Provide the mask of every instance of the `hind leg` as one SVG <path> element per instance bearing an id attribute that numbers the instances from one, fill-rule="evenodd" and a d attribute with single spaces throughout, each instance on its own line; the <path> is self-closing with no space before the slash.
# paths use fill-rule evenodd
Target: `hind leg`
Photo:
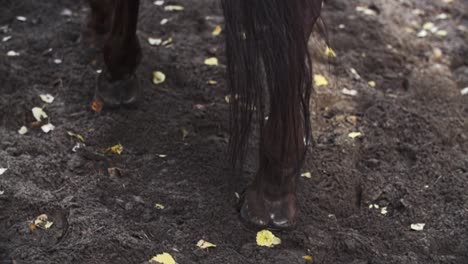
<path id="1" fill-rule="evenodd" d="M 104 34 L 109 32 L 110 28 L 112 13 L 113 8 L 114 4 L 114 0 L 87 0 L 91 8 L 91 13 L 89 17 L 88 26 L 94 32 L 98 34 Z"/>

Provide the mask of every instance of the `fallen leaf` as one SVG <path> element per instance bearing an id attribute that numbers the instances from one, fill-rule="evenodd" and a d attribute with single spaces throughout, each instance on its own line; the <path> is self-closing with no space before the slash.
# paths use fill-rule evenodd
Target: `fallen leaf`
<path id="1" fill-rule="evenodd" d="M 54 130 L 55 128 L 55 126 L 50 123 L 48 123 L 42 126 L 41 127 L 42 131 L 46 133 L 48 133 Z"/>
<path id="2" fill-rule="evenodd" d="M 373 10 L 367 7 L 363 6 L 358 6 L 357 8 L 356 6 L 356 11 L 360 12 L 366 15 L 375 16 L 378 14 Z"/>
<path id="3" fill-rule="evenodd" d="M 158 0 L 154 2 L 154 5 L 161 6 L 164 4 L 164 1 L 160 0 Z"/>
<path id="4" fill-rule="evenodd" d="M 352 132 L 348 134 L 348 137 L 352 139 L 354 139 L 362 136 L 362 133 L 360 132 Z"/>
<path id="5" fill-rule="evenodd" d="M 20 56 L 20 53 L 12 50 L 10 51 L 8 51 L 6 55 L 9 57 L 15 57 Z"/>
<path id="6" fill-rule="evenodd" d="M 83 142 L 85 141 L 84 139 L 81 135 L 74 133 L 70 131 L 67 131 L 67 134 L 72 137 L 76 138 L 81 141 Z"/>
<path id="7" fill-rule="evenodd" d="M 422 38 L 423 38 L 427 37 L 428 33 L 426 30 L 420 30 L 422 31 L 418 32 L 417 37 Z"/>
<path id="8" fill-rule="evenodd" d="M 205 59 L 204 63 L 205 65 L 214 66 L 218 66 L 218 59 L 216 57 L 213 57 Z"/>
<path id="9" fill-rule="evenodd" d="M 382 207 L 380 212 L 382 215 L 386 215 L 388 212 L 387 207 Z"/>
<path id="10" fill-rule="evenodd" d="M 27 133 L 28 131 L 27 127 L 26 126 L 22 126 L 19 130 L 18 133 L 21 135 L 23 135 Z"/>
<path id="11" fill-rule="evenodd" d="M 445 20 L 449 18 L 449 15 L 445 13 L 442 13 L 436 16 L 437 21 L 438 20 Z"/>
<path id="12" fill-rule="evenodd" d="M 169 20 L 165 18 L 160 21 L 160 25 L 164 25 L 168 23 Z"/>
<path id="13" fill-rule="evenodd" d="M 11 38 L 12 40 L 12 36 L 6 36 L 2 38 L 2 42 L 6 42 L 10 40 Z"/>
<path id="14" fill-rule="evenodd" d="M 181 128 L 182 136 L 182 140 L 186 140 L 184 139 L 189 135 L 189 131 L 185 128 Z"/>
<path id="15" fill-rule="evenodd" d="M 19 21 L 23 22 L 27 21 L 27 18 L 23 16 L 18 16 L 15 18 Z"/>
<path id="16" fill-rule="evenodd" d="M 229 104 L 231 100 L 231 96 L 230 95 L 226 95 L 224 99 L 225 99 L 225 102 Z"/>
<path id="17" fill-rule="evenodd" d="M 9 169 L 6 168 L 0 168 L 0 175 L 2 175 Z"/>
<path id="18" fill-rule="evenodd" d="M 175 260 L 174 259 L 169 253 L 164 252 L 161 254 L 159 254 L 152 258 L 149 262 L 152 263 L 169 264 L 176 264 Z"/>
<path id="19" fill-rule="evenodd" d="M 314 262 L 314 260 L 312 256 L 308 255 L 302 257 L 306 262 L 310 262 L 310 263 Z"/>
<path id="20" fill-rule="evenodd" d="M 351 96 L 355 96 L 359 93 L 356 90 L 344 88 L 343 87 L 342 92 L 345 95 Z"/>
<path id="21" fill-rule="evenodd" d="M 30 223 L 29 222 L 28 227 L 31 232 L 34 232 L 36 229 L 37 227 L 33 224 L 35 223 Z"/>
<path id="22" fill-rule="evenodd" d="M 325 55 L 331 57 L 337 57 L 337 56 L 334 50 L 331 48 L 327 46 L 325 51 Z"/>
<path id="23" fill-rule="evenodd" d="M 172 43 L 173 41 L 173 39 L 174 38 L 170 37 L 169 38 L 161 43 L 162 46 L 166 46 Z"/>
<path id="24" fill-rule="evenodd" d="M 111 167 L 113 168 L 108 168 L 107 170 L 110 177 L 119 177 L 121 176 L 120 169 L 119 169 L 115 167 Z"/>
<path id="25" fill-rule="evenodd" d="M 48 94 L 41 94 L 39 95 L 42 101 L 46 103 L 53 103 L 54 99 L 55 99 L 52 95 Z"/>
<path id="26" fill-rule="evenodd" d="M 304 172 L 306 173 L 302 173 L 301 176 L 301 177 L 310 178 L 308 179 L 312 178 L 312 176 L 310 172 Z"/>
<path id="27" fill-rule="evenodd" d="M 154 207 L 159 210 L 161 210 L 165 209 L 165 206 L 161 204 L 157 203 L 156 203 Z"/>
<path id="28" fill-rule="evenodd" d="M 212 33 L 213 36 L 217 36 L 221 34 L 222 30 L 222 27 L 219 25 L 217 25 L 214 29 Z"/>
<path id="29" fill-rule="evenodd" d="M 104 105 L 103 101 L 99 100 L 101 99 L 96 99 L 94 100 L 93 100 L 91 104 L 91 108 L 94 112 L 99 113 L 102 111 Z"/>
<path id="30" fill-rule="evenodd" d="M 160 71 L 156 71 L 154 72 L 153 73 L 153 83 L 157 85 L 158 84 L 159 84 L 163 83 L 166 79 L 166 77 L 164 73 Z"/>
<path id="31" fill-rule="evenodd" d="M 262 230 L 257 233 L 256 240 L 258 246 L 269 247 L 273 247 L 277 245 L 281 244 L 281 239 L 275 236 L 271 231 L 267 230 Z"/>
<path id="32" fill-rule="evenodd" d="M 461 95 L 468 95 L 468 87 L 465 88 L 460 91 L 461 93 Z"/>
<path id="33" fill-rule="evenodd" d="M 211 247 L 216 247 L 216 245 L 212 243 L 202 240 L 200 240 L 197 242 L 197 246 L 202 249 L 213 248 Z"/>
<path id="34" fill-rule="evenodd" d="M 361 78 L 361 77 L 357 71 L 356 69 L 352 68 L 350 68 L 350 71 L 353 76 L 353 79 L 358 80 L 362 79 Z"/>
<path id="35" fill-rule="evenodd" d="M 120 144 L 116 144 L 118 145 L 115 145 L 106 149 L 105 152 L 107 154 L 116 154 L 120 155 L 123 151 L 124 149 L 122 145 Z"/>
<path id="36" fill-rule="evenodd" d="M 46 230 L 50 228 L 53 224 L 53 222 L 51 221 L 49 221 L 48 216 L 45 214 L 41 214 L 35 219 L 33 223 L 35 227 Z"/>
<path id="37" fill-rule="evenodd" d="M 153 46 L 158 46 L 162 44 L 162 39 L 158 38 L 148 38 L 148 43 Z"/>
<path id="38" fill-rule="evenodd" d="M 411 224 L 411 230 L 418 231 L 422 231 L 424 229 L 425 225 L 424 223 L 419 223 L 415 224 Z"/>
<path id="39" fill-rule="evenodd" d="M 85 147 L 86 147 L 86 145 L 80 142 L 76 143 L 74 147 L 72 149 L 73 152 L 77 152 L 77 150 L 82 148 Z"/>
<path id="40" fill-rule="evenodd" d="M 439 48 L 434 48 L 433 51 L 433 58 L 437 60 L 440 60 L 443 56 L 443 51 Z"/>
<path id="41" fill-rule="evenodd" d="M 213 80 L 209 80 L 208 79 L 207 84 L 212 85 L 216 85 L 217 83 L 217 81 Z"/>
<path id="42" fill-rule="evenodd" d="M 60 15 L 65 16 L 72 16 L 72 14 L 73 14 L 71 10 L 67 8 L 63 9 L 60 13 Z"/>
<path id="43" fill-rule="evenodd" d="M 325 76 L 319 74 L 315 74 L 317 75 L 314 75 L 314 83 L 316 87 L 327 86 L 329 83 Z"/>
<path id="44" fill-rule="evenodd" d="M 47 114 L 43 111 L 43 109 L 38 107 L 34 107 L 32 110 L 33 115 L 37 121 L 42 121 L 44 119 L 48 118 Z"/>
<path id="45" fill-rule="evenodd" d="M 427 22 L 423 25 L 423 29 L 426 30 L 430 30 L 434 28 L 435 27 L 434 23 L 431 22 Z"/>
<path id="46" fill-rule="evenodd" d="M 444 37 L 448 35 L 448 32 L 445 30 L 438 30 L 438 32 L 437 30 L 435 34 L 438 36 L 443 37 Z"/>
<path id="47" fill-rule="evenodd" d="M 168 5 L 164 7 L 164 10 L 167 11 L 183 11 L 184 9 L 184 7 L 179 5 Z"/>
<path id="48" fill-rule="evenodd" d="M 368 83 L 370 87 L 371 87 L 375 88 L 376 86 L 376 82 L 374 81 L 369 81 Z"/>

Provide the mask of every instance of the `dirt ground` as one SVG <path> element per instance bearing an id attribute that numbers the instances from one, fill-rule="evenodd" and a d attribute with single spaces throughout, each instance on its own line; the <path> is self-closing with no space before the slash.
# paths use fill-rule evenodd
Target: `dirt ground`
<path id="1" fill-rule="evenodd" d="M 460 91 L 468 85 L 468 3 L 464 0 L 445 1 L 415 0 L 400 1 L 368 0 L 329 0 L 323 13 L 330 45 L 338 53 L 336 58 L 325 58 L 323 39 L 314 38 L 310 45 L 314 55 L 315 73 L 324 75 L 331 84 L 317 88 L 313 97 L 313 123 L 315 143 L 303 172 L 311 172 L 312 178 L 301 178 L 300 205 L 302 213 L 299 225 L 294 231 L 274 233 L 283 240 L 275 249 L 256 246 L 254 232 L 245 229 L 238 220 L 235 193 L 243 190 L 255 172 L 255 157 L 250 158 L 243 177 L 233 177 L 228 168 L 225 152 L 228 132 L 223 37 L 211 35 L 213 28 L 222 22 L 220 3 L 215 0 L 175 0 L 168 3 L 186 6 L 183 12 L 168 12 L 147 0 L 142 0 L 139 31 L 144 57 L 138 72 L 144 91 L 144 100 L 139 107 L 94 113 L 89 108 L 98 71 L 103 67 L 98 46 L 84 26 L 89 11 L 83 1 L 65 0 L 1 0 L 0 19 L 0 41 L 9 35 L 13 38 L 0 42 L 0 168 L 8 168 L 0 177 L 0 263 L 93 263 L 144 263 L 157 254 L 168 252 L 180 263 L 305 263 L 304 254 L 313 256 L 315 263 L 388 264 L 468 263 L 468 96 Z M 29 126 L 34 120 L 31 110 L 35 106 L 44 107 L 56 129 L 48 134 Z M 49 230 L 31 230 L 28 224 L 41 214 L 47 214 L 54 224 Z M 149 46 L 147 37 L 173 38 L 173 43 L 165 47 Z M 161 86 L 150 83 L 154 70 L 164 71 L 168 79 Z M 121 155 L 104 154 L 104 149 L 119 143 L 125 148 Z M 67 130 L 82 135 L 86 146 L 72 152 L 79 139 L 67 136 Z M 197 249 L 196 244 L 201 238 L 218 245 L 210 250 Z M 219 56 L 221 65 L 213 68 L 203 64 L 204 58 Z M 45 104 L 38 96 L 47 92 L 55 96 L 53 104 Z M 434 27 L 426 24 L 427 36 L 417 37 L 426 22 L 434 22 Z M 411 231 L 411 224 L 425 223 L 423 231 Z M 17 132 L 22 125 L 30 128 L 25 136 Z M 119 168 L 120 175 L 109 175 L 108 168 Z M 353 96 L 343 94 L 343 88 L 358 92 Z M 354 139 L 348 136 L 354 131 L 362 135 Z M 167 25 L 159 26 L 162 18 L 169 18 Z M 19 56 L 5 56 L 10 51 L 19 52 Z M 164 209 L 155 209 L 155 203 L 164 204 Z M 216 80 L 218 84 L 208 85 L 207 80 Z M 16 16 L 25 16 L 27 21 L 19 21 Z M 65 8 L 72 13 L 61 14 Z"/>

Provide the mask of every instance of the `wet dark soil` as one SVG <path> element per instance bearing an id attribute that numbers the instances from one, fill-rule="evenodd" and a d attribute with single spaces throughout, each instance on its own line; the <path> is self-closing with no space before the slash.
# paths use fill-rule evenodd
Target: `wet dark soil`
<path id="1" fill-rule="evenodd" d="M 310 44 L 315 63 L 315 73 L 324 75 L 331 84 L 317 88 L 313 97 L 314 143 L 303 172 L 311 172 L 312 178 L 301 178 L 300 205 L 302 213 L 299 225 L 294 231 L 276 233 L 283 243 L 275 248 L 261 248 L 255 244 L 255 233 L 245 229 L 238 220 L 235 193 L 243 190 L 255 173 L 255 156 L 250 157 L 243 177 L 236 177 L 230 172 L 225 153 L 228 131 L 223 38 L 210 35 L 213 28 L 222 22 L 220 4 L 217 0 L 170 1 L 185 6 L 183 12 L 168 12 L 147 0 L 142 1 L 138 34 L 145 56 L 137 72 L 144 90 L 144 100 L 138 107 L 93 113 L 89 107 L 97 77 L 96 71 L 103 68 L 99 45 L 85 27 L 88 10 L 84 2 L 68 0 L 3 0 L 0 12 L 0 40 L 11 35 L 9 40 L 0 42 L 0 167 L 9 169 L 0 176 L 0 263 L 143 263 L 161 252 L 170 252 L 178 263 L 305 263 L 301 256 L 312 255 L 316 263 L 389 264 L 468 263 L 468 95 L 463 96 L 460 91 L 468 85 L 468 3 L 463 0 L 445 1 L 410 0 L 406 1 L 332 0 L 327 2 L 323 15 L 330 43 L 338 58 L 324 58 L 324 38 L 314 37 Z M 30 109 L 43 105 L 56 129 L 48 134 L 30 126 L 34 119 Z M 46 214 L 54 224 L 49 230 L 31 230 L 28 224 L 41 214 Z M 416 36 L 427 21 L 448 34 L 430 32 L 423 39 Z M 147 37 L 173 38 L 173 44 L 163 47 L 149 46 Z M 151 77 L 154 70 L 164 71 L 168 79 L 161 85 L 152 84 Z M 195 246 L 200 238 L 216 244 L 217 248 L 202 251 Z M 71 151 L 80 140 L 67 135 L 67 130 L 82 135 L 87 146 Z M 104 154 L 105 149 L 119 143 L 125 148 L 121 155 Z M 213 68 L 203 64 L 204 58 L 219 56 L 221 65 Z M 38 96 L 45 92 L 56 97 L 52 104 L 44 104 Z M 356 10 L 357 6 L 370 7 L 377 15 L 368 15 Z M 423 231 L 411 231 L 411 224 L 425 223 Z M 17 132 L 22 125 L 31 128 L 25 136 Z M 354 97 L 342 93 L 344 88 L 358 92 Z M 20 52 L 18 57 L 5 56 L 10 51 Z M 354 139 L 348 136 L 354 131 L 363 135 Z M 65 8 L 73 12 L 70 16 L 61 14 Z M 159 24 L 165 17 L 170 20 L 164 27 Z M 442 13 L 448 14 L 447 19 L 436 19 Z M 16 16 L 25 16 L 27 21 L 17 21 Z M 217 85 L 207 85 L 208 80 L 217 80 Z M 118 173 L 109 173 L 108 168 L 117 168 Z M 154 208 L 156 203 L 164 205 L 162 210 Z"/>

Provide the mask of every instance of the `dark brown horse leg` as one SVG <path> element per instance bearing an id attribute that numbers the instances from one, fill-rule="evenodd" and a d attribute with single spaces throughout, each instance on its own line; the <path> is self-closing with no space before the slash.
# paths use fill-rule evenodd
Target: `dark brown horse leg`
<path id="1" fill-rule="evenodd" d="M 260 124 L 260 138 L 259 169 L 253 182 L 246 191 L 241 210 L 241 217 L 248 225 L 260 228 L 288 229 L 295 226 L 299 212 L 297 204 L 297 188 L 300 171 L 305 158 L 306 150 L 305 142 L 309 139 L 311 134 L 309 101 L 312 87 L 312 75 L 311 62 L 308 50 L 308 39 L 312 28 L 320 13 L 322 0 L 266 0 L 262 1 L 240 0 L 223 0 L 226 25 L 228 72 L 228 79 L 231 92 L 237 99 L 231 103 L 231 140 L 230 145 L 234 163 L 238 162 L 242 163 L 254 114 L 258 117 Z M 269 116 L 268 122 L 263 121 L 267 112 Z M 267 110 L 265 106 L 266 101 L 269 105 Z"/>
<path id="2" fill-rule="evenodd" d="M 141 60 L 141 48 L 136 33 L 138 20 L 139 6 L 139 0 L 114 0 L 114 4 L 111 24 L 111 29 L 104 46 L 103 52 L 106 68 L 100 76 L 95 93 L 95 99 L 103 101 L 104 106 L 113 107 L 132 104 L 136 102 L 139 96 L 139 86 L 135 71 Z"/>
<path id="3" fill-rule="evenodd" d="M 288 229 L 295 226 L 298 214 L 297 199 L 296 193 L 298 181 L 298 174 L 305 149 L 304 134 L 305 132 L 301 123 L 300 95 L 290 101 L 287 120 L 282 120 L 282 115 L 271 112 L 265 128 L 262 146 L 260 152 L 259 168 L 255 180 L 246 192 L 244 204 L 241 211 L 242 217 L 258 227 L 264 226 L 276 229 Z M 284 143 L 285 148 L 281 149 L 282 143 Z"/>
<path id="4" fill-rule="evenodd" d="M 91 8 L 91 12 L 88 23 L 88 27 L 98 34 L 103 34 L 108 33 L 110 29 L 110 25 L 114 3 L 114 0 L 87 0 Z"/>

